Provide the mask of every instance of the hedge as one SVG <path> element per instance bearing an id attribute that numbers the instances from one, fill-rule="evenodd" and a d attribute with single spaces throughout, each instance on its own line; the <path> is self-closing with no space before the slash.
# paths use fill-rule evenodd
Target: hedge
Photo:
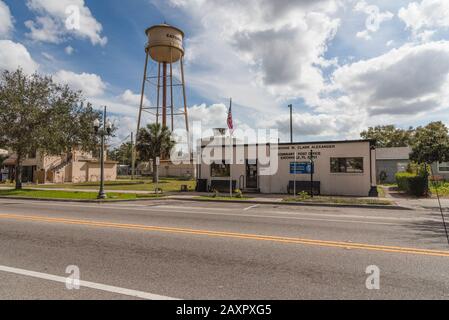
<path id="1" fill-rule="evenodd" d="M 428 180 L 427 176 L 410 173 L 404 172 L 406 173 L 398 173 L 395 175 L 399 190 L 403 191 L 410 195 L 417 196 L 423 196 L 427 195 L 428 189 Z"/>

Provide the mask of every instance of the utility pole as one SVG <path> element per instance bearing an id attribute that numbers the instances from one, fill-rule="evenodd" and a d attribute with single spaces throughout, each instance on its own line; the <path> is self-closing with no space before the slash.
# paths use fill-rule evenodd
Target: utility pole
<path id="1" fill-rule="evenodd" d="M 133 153 L 134 149 L 134 134 L 135 133 L 131 132 L 131 153 Z M 133 174 L 134 172 L 134 171 L 132 168 Z M 134 174 L 133 175 L 133 180 L 134 178 Z M 126 174 L 129 174 L 129 170 L 128 173 Z"/>
<path id="2" fill-rule="evenodd" d="M 293 143 L 293 107 L 291 103 L 288 107 L 290 108 L 290 142 Z"/>

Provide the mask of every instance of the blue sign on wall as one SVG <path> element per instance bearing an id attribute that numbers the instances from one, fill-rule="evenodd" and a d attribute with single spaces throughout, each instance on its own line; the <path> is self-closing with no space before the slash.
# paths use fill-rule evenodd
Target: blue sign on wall
<path id="1" fill-rule="evenodd" d="M 293 162 L 291 163 L 290 164 L 290 174 L 309 174 L 314 173 L 314 165 L 309 162 Z"/>

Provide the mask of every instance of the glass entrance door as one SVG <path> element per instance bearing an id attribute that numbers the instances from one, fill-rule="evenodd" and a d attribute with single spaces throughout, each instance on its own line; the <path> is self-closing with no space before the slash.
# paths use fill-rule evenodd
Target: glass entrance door
<path id="1" fill-rule="evenodd" d="M 255 189 L 258 188 L 258 171 L 257 160 L 247 160 L 246 163 L 246 188 L 251 188 Z"/>

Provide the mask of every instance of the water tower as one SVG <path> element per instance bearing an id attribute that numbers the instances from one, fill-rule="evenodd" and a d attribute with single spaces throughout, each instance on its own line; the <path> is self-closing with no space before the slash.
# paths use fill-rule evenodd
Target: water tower
<path id="1" fill-rule="evenodd" d="M 161 24 L 150 27 L 145 32 L 148 38 L 148 42 L 145 49 L 146 55 L 145 62 L 137 127 L 137 134 L 139 131 L 143 121 L 143 117 L 146 113 L 151 116 L 153 121 L 169 128 L 173 131 L 175 128 L 175 117 L 179 116 L 184 117 L 185 127 L 188 134 L 189 127 L 186 96 L 183 59 L 184 57 L 184 49 L 183 45 L 184 33 L 178 28 L 165 24 Z M 145 99 L 146 95 L 154 96 L 148 101 Z M 135 157 L 133 157 L 133 168 L 134 170 Z"/>

